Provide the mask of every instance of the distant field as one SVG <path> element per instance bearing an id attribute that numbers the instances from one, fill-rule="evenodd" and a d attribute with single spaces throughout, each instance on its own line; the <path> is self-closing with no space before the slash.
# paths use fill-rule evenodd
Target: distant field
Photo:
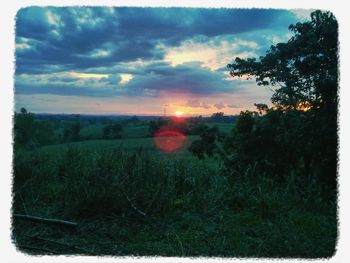
<path id="1" fill-rule="evenodd" d="M 136 151 L 142 147 L 143 151 L 148 151 L 154 153 L 163 153 L 155 147 L 154 138 L 131 138 L 127 139 L 107 140 L 93 140 L 67 143 L 54 145 L 50 145 L 41 147 L 41 150 L 49 154 L 66 149 L 69 147 L 76 147 L 83 150 L 92 150 L 96 151 L 103 150 L 122 149 L 126 151 Z M 185 142 L 184 147 L 176 152 L 178 154 L 189 154 L 188 150 L 187 150 L 193 141 L 199 138 L 199 136 L 187 136 L 187 140 Z"/>
<path id="2" fill-rule="evenodd" d="M 123 126 L 123 130 L 121 134 L 122 138 L 142 138 L 147 137 L 149 136 L 148 131 L 148 127 L 147 123 L 142 125 L 130 125 Z M 82 128 L 80 132 L 82 136 L 86 137 L 90 137 L 91 139 L 95 139 L 103 137 L 102 136 L 103 125 L 90 125 Z"/>
<path id="3" fill-rule="evenodd" d="M 142 138 L 149 137 L 149 127 L 146 123 L 141 125 L 131 125 L 123 126 L 123 130 L 121 134 L 121 137 L 125 139 L 130 138 Z M 102 137 L 102 132 L 103 126 L 101 125 L 89 125 L 91 126 L 86 126 L 82 128 L 80 133 L 84 137 L 88 137 L 91 139 L 97 139 Z M 230 133 L 232 129 L 234 124 L 232 123 L 205 123 L 210 127 L 217 126 L 221 132 L 226 133 Z"/>
<path id="4" fill-rule="evenodd" d="M 86 137 L 91 137 L 89 138 L 94 139 L 101 138 L 103 134 L 102 132 L 103 126 L 101 125 L 90 125 L 88 126 L 82 127 L 80 131 L 81 136 Z"/>
<path id="5" fill-rule="evenodd" d="M 149 126 L 147 125 L 137 125 L 133 126 L 124 126 L 123 129 L 122 134 L 122 138 L 139 138 L 148 137 L 149 135 Z"/>
<path id="6" fill-rule="evenodd" d="M 221 132 L 226 133 L 230 133 L 234 125 L 234 123 L 205 123 L 210 127 L 217 126 Z"/>

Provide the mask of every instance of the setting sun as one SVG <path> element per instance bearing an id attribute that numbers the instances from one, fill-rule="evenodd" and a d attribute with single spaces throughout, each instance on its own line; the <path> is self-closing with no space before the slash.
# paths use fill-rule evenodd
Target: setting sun
<path id="1" fill-rule="evenodd" d="M 179 117 L 183 115 L 185 113 L 181 111 L 176 111 L 175 114 L 178 118 Z"/>

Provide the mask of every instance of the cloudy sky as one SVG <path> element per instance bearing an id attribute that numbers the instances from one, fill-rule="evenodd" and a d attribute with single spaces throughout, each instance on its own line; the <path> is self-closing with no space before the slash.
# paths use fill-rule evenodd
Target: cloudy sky
<path id="1" fill-rule="evenodd" d="M 168 114 L 182 112 L 186 115 L 209 115 L 214 112 L 222 111 L 226 114 L 236 114 L 245 109 L 254 109 L 253 103 L 269 103 L 272 91 L 265 87 L 258 87 L 254 80 L 236 79 L 230 77 L 226 65 L 238 57 L 244 58 L 262 56 L 271 45 L 288 40 L 291 36 L 288 25 L 307 19 L 311 11 L 305 10 L 238 9 L 142 8 L 82 7 L 28 7 L 17 12 L 16 27 L 15 107 L 17 111 L 23 106 L 32 112 L 98 114 L 122 114 L 157 115 L 162 114 L 165 107 Z"/>

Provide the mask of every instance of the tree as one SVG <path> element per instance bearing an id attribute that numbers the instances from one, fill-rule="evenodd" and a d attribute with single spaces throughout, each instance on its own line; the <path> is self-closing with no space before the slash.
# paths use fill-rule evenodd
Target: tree
<path id="1" fill-rule="evenodd" d="M 64 141 L 78 141 L 80 138 L 80 132 L 81 126 L 79 122 L 77 123 L 75 123 L 68 125 L 65 127 L 63 137 Z"/>
<path id="2" fill-rule="evenodd" d="M 224 113 L 222 112 L 216 112 L 218 113 L 213 113 L 211 117 L 210 118 L 212 121 L 217 122 L 222 122 L 224 119 Z"/>
<path id="3" fill-rule="evenodd" d="M 270 48 L 266 55 L 257 60 L 255 58 L 241 59 L 237 57 L 234 64 L 228 64 L 231 76 L 236 77 L 255 77 L 258 85 L 271 86 L 279 86 L 273 95 L 272 101 L 275 106 L 285 109 L 298 109 L 305 106 L 318 108 L 319 107 L 336 107 L 337 103 L 338 71 L 337 66 L 338 62 L 337 57 L 337 52 L 338 48 L 337 44 L 338 28 L 336 18 L 329 12 L 322 12 L 318 10 L 311 13 L 311 21 L 291 25 L 289 28 L 294 34 L 287 43 L 280 43 Z"/>
<path id="4" fill-rule="evenodd" d="M 39 145 L 44 145 L 52 143 L 54 140 L 54 131 L 53 127 L 49 121 L 45 120 L 36 119 L 34 114 L 29 112 L 25 108 L 21 108 L 20 113 L 15 112 L 14 121 L 14 146 L 17 147 L 33 148 Z"/>
<path id="5" fill-rule="evenodd" d="M 14 120 L 14 132 L 15 138 L 14 142 L 16 147 L 19 146 L 25 146 L 29 144 L 30 143 L 35 143 L 35 125 L 34 116 L 32 113 L 28 113 L 26 109 L 25 108 L 21 108 L 20 113 L 15 113 Z"/>
<path id="6" fill-rule="evenodd" d="M 253 105 L 255 105 L 260 115 L 261 115 L 265 113 L 268 113 L 266 112 L 270 109 L 269 108 L 266 104 L 260 103 L 256 103 Z"/>
<path id="7" fill-rule="evenodd" d="M 202 125 L 199 131 L 200 140 L 193 141 L 193 142 L 189 148 L 189 151 L 193 153 L 195 155 L 200 159 L 202 159 L 206 156 L 213 156 L 216 147 L 215 142 L 220 139 L 219 138 L 220 134 L 219 135 L 219 130 L 217 126 L 211 127 L 211 128 L 206 125 Z"/>
<path id="8" fill-rule="evenodd" d="M 165 119 L 161 118 L 159 118 L 155 120 L 151 120 L 149 123 L 149 134 L 152 136 L 159 130 L 164 127 L 168 126 L 169 125 L 169 121 Z"/>
<path id="9" fill-rule="evenodd" d="M 296 24 L 288 27 L 294 34 L 287 43 L 280 43 L 270 48 L 265 55 L 258 59 L 252 58 L 244 59 L 236 58 L 234 63 L 228 65 L 232 77 L 240 77 L 255 78 L 258 85 L 276 87 L 271 100 L 275 107 L 268 109 L 257 104 L 259 111 L 266 110 L 267 116 L 261 117 L 263 121 L 254 124 L 255 128 L 256 143 L 262 143 L 268 136 L 268 126 L 262 124 L 270 118 L 275 120 L 273 133 L 274 137 L 270 139 L 270 147 L 261 148 L 261 155 L 268 156 L 264 152 L 269 152 L 268 148 L 274 147 L 280 151 L 279 156 L 272 154 L 282 161 L 281 155 L 290 157 L 289 163 L 297 167 L 299 162 L 303 163 L 304 174 L 308 176 L 316 176 L 326 185 L 336 187 L 337 145 L 337 102 L 338 74 L 337 45 L 338 27 L 335 17 L 329 12 L 322 12 L 318 10 L 311 13 L 311 21 Z M 253 129 L 248 121 L 244 121 L 248 131 Z M 265 135 L 259 137 L 258 132 Z"/>
<path id="10" fill-rule="evenodd" d="M 123 129 L 123 127 L 122 125 L 118 123 L 113 123 L 115 124 L 111 124 L 104 126 L 103 131 L 103 138 L 110 139 L 116 139 L 121 137 L 121 133 Z"/>

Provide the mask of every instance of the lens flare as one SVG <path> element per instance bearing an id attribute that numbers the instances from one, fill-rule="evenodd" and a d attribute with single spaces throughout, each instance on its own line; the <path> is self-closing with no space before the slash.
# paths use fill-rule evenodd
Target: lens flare
<path id="1" fill-rule="evenodd" d="M 172 130 L 162 130 L 157 132 L 156 132 L 154 136 L 154 141 L 157 148 L 161 150 L 166 152 L 170 152 L 181 149 L 183 147 L 186 140 L 186 136 L 182 133 L 180 131 Z"/>

